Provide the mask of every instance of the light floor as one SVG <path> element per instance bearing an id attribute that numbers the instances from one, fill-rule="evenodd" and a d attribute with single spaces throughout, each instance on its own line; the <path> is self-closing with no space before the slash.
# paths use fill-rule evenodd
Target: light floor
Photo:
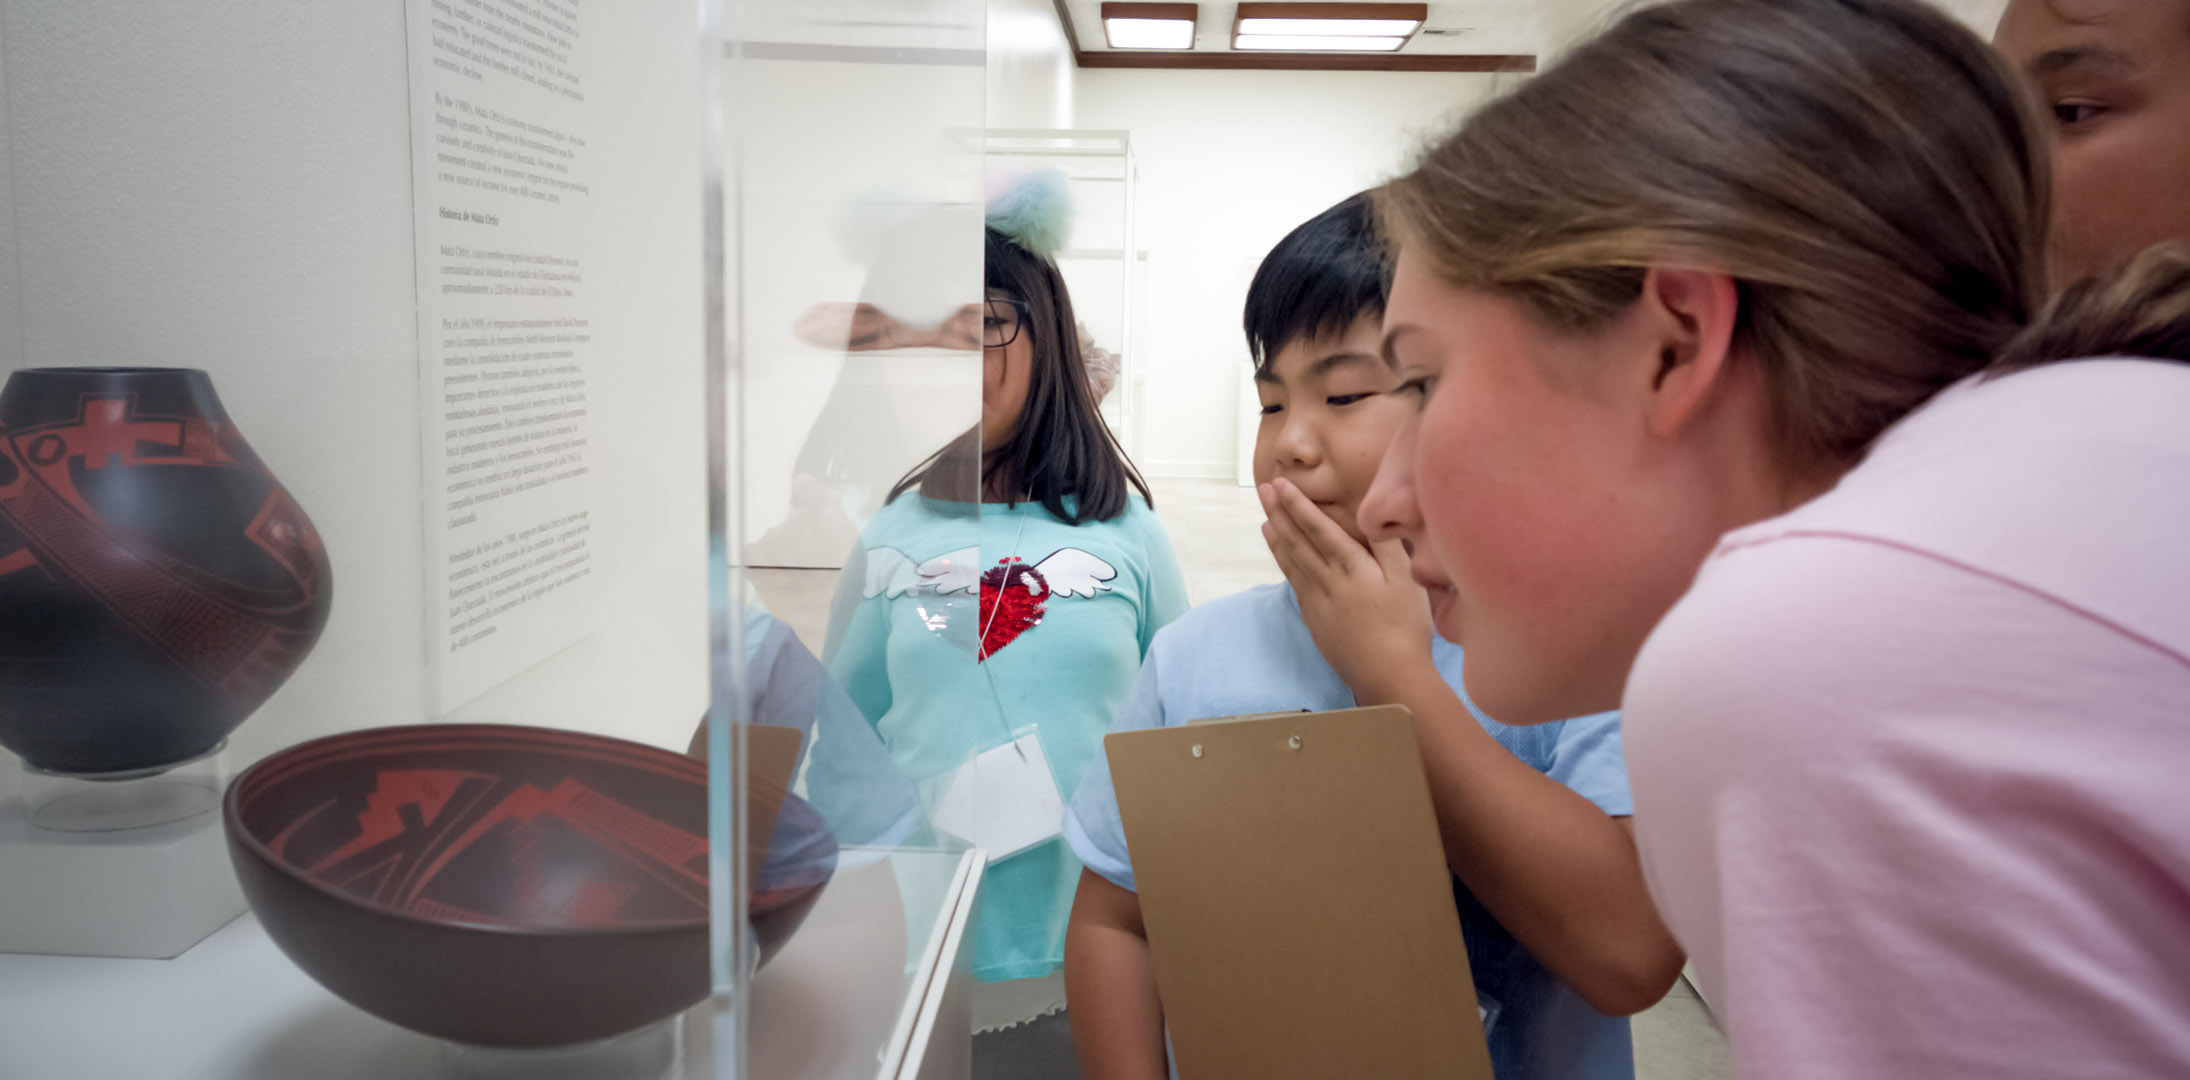
<path id="1" fill-rule="evenodd" d="M 1196 603 L 1281 577 L 1260 536 L 1261 511 L 1252 490 L 1219 480 L 1155 480 L 1156 508 L 1166 524 L 1188 582 L 1190 596 Z M 1663 1002 L 1635 1018 L 1633 1025 L 1638 1080 L 1720 1080 L 1729 1074 L 1725 1042 L 1710 1013 L 1684 978 Z M 754 569 L 747 573 L 763 602 L 789 625 L 818 655 L 826 630 L 828 608 L 837 575 L 835 571 Z"/>

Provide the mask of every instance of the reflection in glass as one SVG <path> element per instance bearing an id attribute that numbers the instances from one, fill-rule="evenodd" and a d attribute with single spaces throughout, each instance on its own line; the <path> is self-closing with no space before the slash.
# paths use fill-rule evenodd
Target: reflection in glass
<path id="1" fill-rule="evenodd" d="M 1063 1005 L 1061 964 L 1066 913 L 1081 868 L 1060 836 L 1063 800 L 1093 760 L 1155 631 L 1186 608 L 1187 596 L 1172 550 L 1143 483 L 1100 415 L 1067 289 L 1049 250 L 985 228 L 981 419 L 892 486 L 839 580 L 824 660 L 914 789 L 936 835 L 981 847 L 990 858 L 974 924 L 975 1030 L 994 1030 L 1053 1014 Z"/>
<path id="2" fill-rule="evenodd" d="M 800 341 L 822 348 L 840 348 L 850 352 L 890 349 L 935 348 L 965 350 L 1009 345 L 1016 337 L 1026 307 L 1023 302 L 993 297 L 985 303 L 967 303 L 939 323 L 925 326 L 910 324 L 889 311 L 868 302 L 819 304 L 800 317 L 794 331 Z"/>
<path id="3" fill-rule="evenodd" d="M 753 983 L 747 1075 L 798 1080 L 932 1074 L 934 1062 L 962 1056 L 967 1031 L 957 954 L 980 868 L 933 830 L 920 794 L 851 689 L 820 661 L 829 599 L 846 557 L 906 472 L 975 423 L 986 306 L 980 285 L 980 150 L 976 137 L 984 107 L 986 6 L 974 0 L 735 0 L 733 66 L 723 103 L 739 120 L 726 234 L 737 272 L 729 297 L 740 471 L 738 523 L 722 554 L 754 573 L 755 595 L 732 594 L 741 616 L 737 700 L 753 721 L 748 739 L 773 730 L 799 733 L 792 791 L 817 812 L 841 845 L 837 870 L 806 928 Z M 953 547 L 979 545 L 971 517 Z M 770 848 L 796 845 L 779 824 Z"/>
<path id="4" fill-rule="evenodd" d="M 848 848 L 887 848 L 925 837 L 925 819 L 910 784 L 898 773 L 870 723 L 789 625 L 754 600 L 748 602 L 741 641 L 750 723 L 798 731 L 800 738 L 793 790 L 825 820 L 839 845 Z M 780 823 L 769 850 L 798 848 L 807 838 L 783 832 L 788 823 Z M 705 757 L 707 733 L 704 724 L 694 734 L 689 753 Z M 872 861 L 871 857 L 846 854 L 846 865 Z"/>
<path id="5" fill-rule="evenodd" d="M 758 366 L 777 371 L 781 389 L 753 406 L 776 412 L 810 391 L 829 351 L 839 356 L 824 399 L 789 463 L 788 507 L 745 550 L 749 565 L 838 567 L 862 525 L 879 511 L 893 483 L 952 431 L 963 427 L 978 393 L 970 364 L 981 342 L 980 298 L 973 274 L 978 270 L 978 219 L 970 206 L 939 206 L 918 211 L 892 227 L 875 249 L 853 301 L 832 298 L 806 305 L 788 321 L 793 343 Z M 762 445 L 752 457 L 764 469 L 778 448 Z M 763 438 L 775 418 L 770 415 L 754 426 Z"/>

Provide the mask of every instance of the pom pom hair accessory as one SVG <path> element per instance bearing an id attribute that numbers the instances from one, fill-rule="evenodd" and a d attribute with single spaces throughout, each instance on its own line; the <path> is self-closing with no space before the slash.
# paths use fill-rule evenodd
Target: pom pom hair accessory
<path id="1" fill-rule="evenodd" d="M 1006 176 L 991 184 L 986 204 L 985 224 L 1024 249 L 1045 259 L 1052 258 L 1063 246 L 1070 228 L 1071 200 L 1067 177 L 1060 170 L 1048 168 Z"/>

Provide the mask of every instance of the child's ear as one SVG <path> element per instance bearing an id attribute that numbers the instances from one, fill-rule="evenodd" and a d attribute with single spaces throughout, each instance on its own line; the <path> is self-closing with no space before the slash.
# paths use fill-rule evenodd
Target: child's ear
<path id="1" fill-rule="evenodd" d="M 1646 424 L 1652 436 L 1678 437 L 1696 420 L 1715 388 L 1724 381 L 1731 356 L 1733 332 L 1739 313 L 1740 293 L 1732 277 L 1720 272 L 1652 267 L 1646 274 L 1640 302 L 1655 354 L 1647 371 Z"/>

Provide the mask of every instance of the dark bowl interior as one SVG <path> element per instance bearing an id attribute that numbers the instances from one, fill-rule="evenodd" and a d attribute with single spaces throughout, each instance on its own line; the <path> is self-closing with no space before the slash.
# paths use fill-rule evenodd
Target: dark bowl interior
<path id="1" fill-rule="evenodd" d="M 618 1035 L 688 1008 L 708 993 L 707 775 L 703 763 L 668 751 L 603 736 L 509 725 L 428 724 L 358 731 L 302 744 L 262 760 L 231 783 L 223 808 L 229 848 L 246 896 L 271 937 L 302 969 L 347 1001 L 395 1024 L 458 1042 L 510 1048 L 569 1045 Z M 764 962 L 796 931 L 835 868 L 837 844 L 816 812 L 781 788 L 756 782 L 750 800 L 756 813 L 781 804 L 749 907 Z"/>

